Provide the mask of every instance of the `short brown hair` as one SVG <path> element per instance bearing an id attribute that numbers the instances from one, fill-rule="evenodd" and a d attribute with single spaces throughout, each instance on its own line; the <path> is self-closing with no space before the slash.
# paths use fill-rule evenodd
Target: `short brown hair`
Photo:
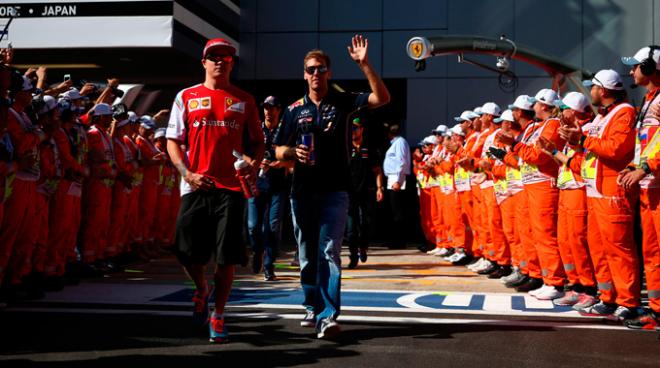
<path id="1" fill-rule="evenodd" d="M 331 64 L 330 57 L 323 51 L 319 49 L 314 49 L 310 51 L 305 55 L 303 63 L 303 66 L 305 69 L 307 61 L 311 59 L 316 59 L 321 61 L 324 62 L 326 67 L 330 68 Z"/>

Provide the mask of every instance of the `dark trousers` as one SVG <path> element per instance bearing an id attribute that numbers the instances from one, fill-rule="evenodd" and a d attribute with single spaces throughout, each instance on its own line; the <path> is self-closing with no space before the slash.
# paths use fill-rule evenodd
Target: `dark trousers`
<path id="1" fill-rule="evenodd" d="M 403 190 L 397 191 L 387 190 L 388 199 L 390 204 L 392 219 L 391 235 L 390 237 L 391 243 L 390 248 L 404 248 L 406 244 L 405 210 L 405 206 L 406 192 Z"/>

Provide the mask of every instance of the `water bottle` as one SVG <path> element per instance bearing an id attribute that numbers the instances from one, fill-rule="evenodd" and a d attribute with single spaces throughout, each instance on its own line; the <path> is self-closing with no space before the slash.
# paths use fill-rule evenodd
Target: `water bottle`
<path id="1" fill-rule="evenodd" d="M 233 154 L 237 159 L 234 163 L 234 167 L 236 171 L 236 175 L 239 180 L 242 190 L 244 194 L 245 198 L 249 199 L 257 195 L 258 191 L 256 185 L 256 181 L 254 175 L 250 175 L 251 171 L 249 163 L 243 159 L 243 155 L 240 153 L 234 150 Z"/>
<path id="2" fill-rule="evenodd" d="M 266 175 L 266 173 L 268 169 L 266 166 L 265 168 L 261 168 L 259 172 L 258 177 L 263 179 Z M 271 155 L 269 151 L 266 151 L 264 155 L 264 160 L 268 161 L 268 162 L 272 161 Z"/>
<path id="3" fill-rule="evenodd" d="M 302 136 L 302 144 L 308 147 L 310 153 L 309 156 L 308 165 L 313 166 L 315 165 L 314 143 L 314 137 L 313 133 L 303 133 Z"/>

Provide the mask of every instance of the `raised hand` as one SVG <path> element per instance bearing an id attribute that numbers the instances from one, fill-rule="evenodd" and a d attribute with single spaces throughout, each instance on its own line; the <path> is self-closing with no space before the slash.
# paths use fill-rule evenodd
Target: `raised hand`
<path id="1" fill-rule="evenodd" d="M 361 35 L 356 35 L 352 38 L 352 42 L 351 46 L 348 46 L 348 52 L 350 56 L 353 60 L 359 64 L 367 63 L 368 59 L 368 40 Z"/>

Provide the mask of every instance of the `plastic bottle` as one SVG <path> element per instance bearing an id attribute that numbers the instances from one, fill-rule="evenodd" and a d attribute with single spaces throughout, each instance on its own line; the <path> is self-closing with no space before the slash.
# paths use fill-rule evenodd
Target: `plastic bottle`
<path id="1" fill-rule="evenodd" d="M 251 172 L 250 166 L 247 161 L 243 160 L 242 154 L 234 150 L 233 154 L 237 159 L 234 163 L 234 167 L 236 171 L 236 175 L 239 180 L 242 190 L 244 194 L 245 198 L 249 199 L 257 195 L 258 191 L 256 184 L 255 176 Z"/>

